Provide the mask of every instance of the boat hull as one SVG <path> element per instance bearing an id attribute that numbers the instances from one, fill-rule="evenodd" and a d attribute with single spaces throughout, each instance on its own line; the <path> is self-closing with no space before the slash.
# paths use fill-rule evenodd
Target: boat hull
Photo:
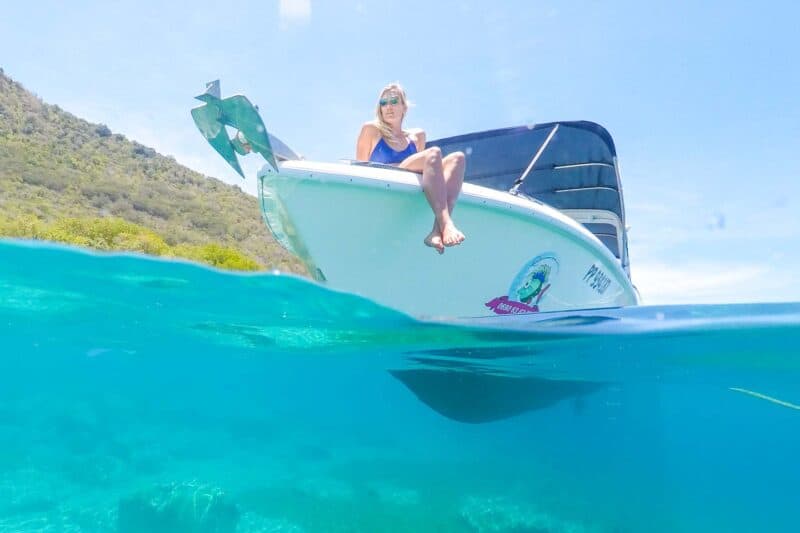
<path id="1" fill-rule="evenodd" d="M 638 303 L 637 294 L 619 262 L 604 245 L 575 221 L 544 204 L 478 186 L 465 184 L 453 219 L 466 236 L 466 241 L 440 255 L 422 243 L 432 227 L 433 217 L 414 173 L 352 165 L 292 161 L 283 163 L 277 173 L 267 166 L 259 175 L 262 206 L 266 220 L 277 240 L 307 262 L 313 275 L 335 289 L 360 294 L 382 304 L 419 317 L 463 317 L 625 306 Z"/>

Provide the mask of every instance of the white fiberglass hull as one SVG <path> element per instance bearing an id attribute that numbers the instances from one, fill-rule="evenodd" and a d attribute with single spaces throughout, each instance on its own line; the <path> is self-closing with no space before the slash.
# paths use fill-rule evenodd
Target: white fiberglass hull
<path id="1" fill-rule="evenodd" d="M 260 174 L 260 193 L 267 223 L 280 242 L 314 265 L 330 288 L 360 294 L 385 305 L 416 316 L 429 317 L 445 316 L 458 317 L 625 306 L 638 303 L 636 292 L 619 262 L 602 243 L 571 218 L 548 206 L 491 189 L 465 184 L 453 217 L 457 225 L 466 236 L 466 241 L 440 255 L 422 243 L 432 226 L 433 216 L 413 172 L 345 164 L 290 161 L 282 163 L 279 174 L 267 166 Z"/>

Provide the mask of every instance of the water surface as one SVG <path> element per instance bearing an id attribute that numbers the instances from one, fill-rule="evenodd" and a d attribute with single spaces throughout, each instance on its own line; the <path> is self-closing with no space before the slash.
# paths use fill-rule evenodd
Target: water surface
<path id="1" fill-rule="evenodd" d="M 226 274 L 192 264 L 121 255 L 97 255 L 61 246 L 0 240 L 0 531 L 250 531 L 293 532 L 414 531 L 461 532 L 795 531 L 800 507 L 798 447 L 800 441 L 800 304 L 656 307 L 422 322 L 353 295 L 335 292 L 292 276 Z"/>

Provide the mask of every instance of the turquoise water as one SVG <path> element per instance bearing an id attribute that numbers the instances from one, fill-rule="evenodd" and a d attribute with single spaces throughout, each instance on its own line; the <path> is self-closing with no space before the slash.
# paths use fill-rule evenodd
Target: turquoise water
<path id="1" fill-rule="evenodd" d="M 490 532 L 797 531 L 800 466 L 800 304 L 733 306 L 672 306 L 422 323 L 368 301 L 284 275 L 233 275 L 186 264 L 128 256 L 100 256 L 62 247 L 0 240 L 0 531 L 378 532 L 383 531 Z"/>

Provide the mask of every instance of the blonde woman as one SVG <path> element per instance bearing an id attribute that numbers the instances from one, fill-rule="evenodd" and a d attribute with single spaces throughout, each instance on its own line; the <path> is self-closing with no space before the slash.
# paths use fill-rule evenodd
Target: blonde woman
<path id="1" fill-rule="evenodd" d="M 463 183 L 465 167 L 465 160 L 463 152 L 456 152 L 443 157 L 439 147 L 425 148 L 426 139 L 424 130 L 403 130 L 402 124 L 408 109 L 406 94 L 399 84 L 394 83 L 382 88 L 376 107 L 376 119 L 364 124 L 357 141 L 356 159 L 394 165 L 407 170 L 421 174 L 420 183 L 434 214 L 433 228 L 423 242 L 443 254 L 445 247 L 461 244 L 465 238 L 455 225 L 451 217 Z"/>

